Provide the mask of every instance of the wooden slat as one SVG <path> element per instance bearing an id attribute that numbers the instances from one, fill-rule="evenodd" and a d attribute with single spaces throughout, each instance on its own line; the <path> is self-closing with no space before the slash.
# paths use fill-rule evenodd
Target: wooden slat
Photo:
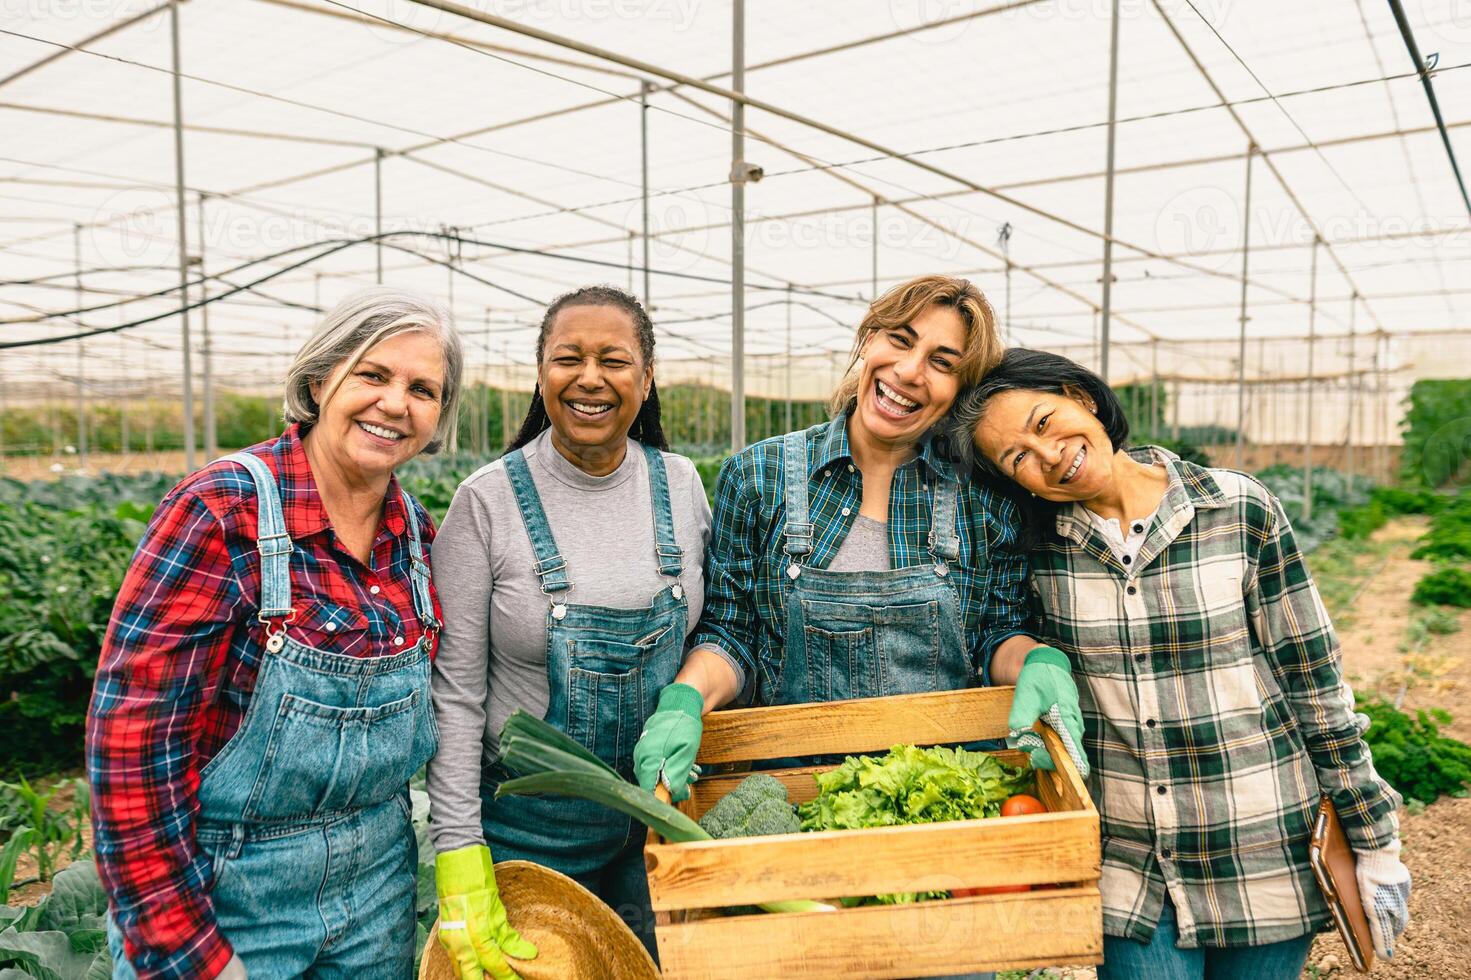
<path id="1" fill-rule="evenodd" d="M 711 712 L 704 720 L 704 731 L 697 761 L 702 764 L 826 754 L 846 754 L 884 750 L 898 744 L 931 744 L 965 742 L 1005 736 L 1014 687 L 992 687 L 891 697 Z"/>
<path id="2" fill-rule="evenodd" d="M 668 980 L 740 980 L 773 977 L 791 978 L 842 977 L 846 980 L 933 976 L 975 970 L 1022 969 L 1061 964 L 1093 964 L 1102 961 L 1101 904 L 1096 886 L 898 906 L 856 908 L 829 913 L 797 913 L 713 918 L 659 926 L 657 936 L 663 976 Z"/>
<path id="3" fill-rule="evenodd" d="M 825 899 L 896 892 L 1096 880 L 1101 872 L 1098 816 L 1085 813 L 1050 813 L 959 822 L 796 834 L 648 846 L 644 852 L 653 909 L 711 908 L 787 899 Z"/>
<path id="4" fill-rule="evenodd" d="M 1054 800 L 1044 800 L 1050 810 L 1066 809 L 1094 812 L 1094 807 L 1085 783 L 1064 747 L 1059 736 L 1049 726 L 1039 723 L 1037 727 L 1057 770 L 1049 774 L 1052 778 L 1046 781 L 1054 795 Z"/>

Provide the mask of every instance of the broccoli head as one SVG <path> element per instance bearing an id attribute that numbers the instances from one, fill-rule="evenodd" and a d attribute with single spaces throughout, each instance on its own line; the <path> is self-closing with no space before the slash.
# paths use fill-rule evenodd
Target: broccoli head
<path id="1" fill-rule="evenodd" d="M 791 833 L 800 831 L 800 822 L 788 800 L 786 788 L 778 779 L 766 774 L 755 774 L 746 778 L 733 790 L 720 799 L 699 821 L 700 826 L 716 839 Z"/>

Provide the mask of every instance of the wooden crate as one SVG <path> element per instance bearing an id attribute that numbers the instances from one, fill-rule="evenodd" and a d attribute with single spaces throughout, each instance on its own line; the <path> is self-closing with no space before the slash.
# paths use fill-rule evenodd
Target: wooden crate
<path id="1" fill-rule="evenodd" d="M 651 833 L 645 852 L 662 972 L 670 980 L 761 980 L 792 977 L 897 978 L 1102 961 L 1099 819 L 1084 785 L 1053 731 L 1039 727 L 1059 771 L 1038 773 L 1039 794 L 1050 810 L 1047 814 L 861 830 L 819 832 L 691 843 L 669 843 Z M 707 714 L 698 761 L 707 767 L 780 758 L 883 751 L 897 744 L 957 743 L 1005 737 L 1013 688 L 998 687 L 863 700 L 726 711 Z M 1024 884 L 1060 887 L 895 906 L 869 906 L 826 912 L 728 914 L 714 911 L 772 901 Z M 702 777 L 680 809 L 697 819 L 747 774 Z M 811 800 L 818 792 L 811 774 L 828 766 L 773 770 L 796 802 Z M 1026 761 L 1021 753 L 997 752 L 1009 764 Z"/>

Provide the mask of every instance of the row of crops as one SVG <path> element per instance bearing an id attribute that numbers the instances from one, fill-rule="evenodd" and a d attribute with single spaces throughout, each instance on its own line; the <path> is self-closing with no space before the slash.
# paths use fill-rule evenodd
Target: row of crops
<path id="1" fill-rule="evenodd" d="M 35 773 L 73 766 L 79 761 L 82 725 L 93 674 L 110 611 L 131 554 L 153 508 L 174 482 L 172 475 L 152 474 L 137 476 L 106 475 L 27 484 L 0 477 L 0 778 L 20 772 Z M 1471 419 L 1471 382 L 1418 382 L 1405 421 L 1407 479 L 1403 488 L 1374 487 L 1366 480 L 1319 468 L 1312 482 L 1312 519 L 1306 518 L 1301 470 L 1278 466 L 1259 474 L 1282 501 L 1306 550 L 1333 536 L 1363 537 L 1393 514 L 1435 512 L 1424 554 L 1440 564 L 1416 595 L 1427 602 L 1471 603 L 1471 502 L 1437 492 L 1425 473 L 1452 484 L 1464 468 L 1464 459 L 1454 465 L 1447 447 L 1457 442 L 1457 427 Z M 443 515 L 460 481 L 494 456 L 463 454 L 421 458 L 404 467 L 401 480 L 437 518 Z M 1144 427 L 1162 420 L 1164 392 L 1148 392 L 1132 399 L 1158 412 Z M 713 491 L 719 456 L 696 459 L 708 492 Z"/>

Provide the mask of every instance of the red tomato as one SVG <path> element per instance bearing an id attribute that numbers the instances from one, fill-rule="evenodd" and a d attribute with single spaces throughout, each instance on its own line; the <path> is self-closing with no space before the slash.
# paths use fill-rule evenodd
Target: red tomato
<path id="1" fill-rule="evenodd" d="M 1037 814 L 1049 812 L 1046 807 L 1040 800 L 1026 794 L 1018 794 L 1006 799 L 1001 808 L 1001 816 L 1011 816 L 1027 814 Z"/>
<path id="2" fill-rule="evenodd" d="M 956 898 L 1000 894 L 1024 892 L 1030 891 L 1033 886 L 1022 884 L 1020 885 L 984 887 L 978 888 L 963 888 L 951 890 L 952 897 Z"/>

